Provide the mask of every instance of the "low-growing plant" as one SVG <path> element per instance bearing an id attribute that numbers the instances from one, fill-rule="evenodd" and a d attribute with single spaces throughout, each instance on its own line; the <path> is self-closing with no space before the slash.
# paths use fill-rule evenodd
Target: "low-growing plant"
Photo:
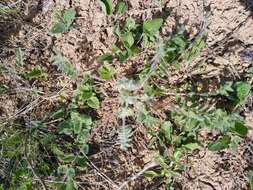
<path id="1" fill-rule="evenodd" d="M 72 78 L 72 79 L 76 77 L 78 75 L 77 70 L 73 67 L 68 59 L 61 54 L 62 53 L 57 52 L 53 57 L 52 55 L 51 61 L 53 65 L 57 66 L 57 69 L 64 74 Z"/>
<path id="2" fill-rule="evenodd" d="M 35 67 L 32 71 L 27 71 L 22 73 L 21 76 L 28 80 L 36 79 L 47 80 L 48 75 L 44 72 L 40 66 Z"/>
<path id="3" fill-rule="evenodd" d="M 144 22 L 143 25 L 136 23 L 136 21 L 132 18 L 127 18 L 123 27 L 120 27 L 120 23 L 118 22 L 117 21 L 114 27 L 114 32 L 117 36 L 119 40 L 119 45 L 113 44 L 112 49 L 112 53 L 114 54 L 108 54 L 108 53 L 99 57 L 98 60 L 103 61 L 110 61 L 114 59 L 112 58 L 116 58 L 118 59 L 120 63 L 124 63 L 128 58 L 138 54 L 142 48 L 142 45 L 145 49 L 146 48 L 152 43 L 153 43 L 158 40 L 159 36 L 159 29 L 161 28 L 163 21 L 163 19 L 155 19 L 149 20 Z"/>
<path id="4" fill-rule="evenodd" d="M 101 79 L 105 80 L 109 80 L 113 78 L 113 77 L 116 73 L 116 71 L 114 67 L 107 64 L 105 64 L 100 67 L 98 73 L 99 71 L 99 75 Z"/>
<path id="5" fill-rule="evenodd" d="M 71 29 L 72 25 L 76 15 L 76 12 L 74 8 L 72 8 L 62 11 L 55 9 L 53 13 L 53 18 L 54 24 L 50 30 L 50 31 L 52 34 L 65 33 Z"/>

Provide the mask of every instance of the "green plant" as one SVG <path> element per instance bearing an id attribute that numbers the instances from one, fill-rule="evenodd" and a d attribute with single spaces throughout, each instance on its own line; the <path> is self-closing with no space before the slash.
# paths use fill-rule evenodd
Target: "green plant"
<path id="1" fill-rule="evenodd" d="M 120 63 L 124 63 L 128 58 L 132 56 L 137 55 L 140 51 L 143 42 L 144 49 L 145 48 L 157 40 L 159 36 L 158 32 L 162 25 L 163 21 L 162 19 L 155 19 L 143 22 L 143 26 L 137 23 L 136 22 L 133 18 L 127 18 L 123 27 L 120 27 L 119 21 L 118 23 L 117 21 L 114 27 L 114 33 L 118 36 L 120 44 L 118 47 L 115 43 L 112 47 L 112 52 L 114 55 L 108 53 L 103 55 L 99 57 L 99 60 L 104 61 L 112 61 L 114 57 L 118 59 Z"/>
<path id="2" fill-rule="evenodd" d="M 73 102 L 80 107 L 85 107 L 87 106 L 91 108 L 98 109 L 100 105 L 99 100 L 97 97 L 95 92 L 94 91 L 93 87 L 92 87 L 90 78 L 85 78 L 80 84 L 78 88 L 75 92 L 75 96 Z"/>
<path id="3" fill-rule="evenodd" d="M 125 13 L 128 9 L 128 5 L 123 1 L 119 0 L 117 4 L 116 3 L 115 12 L 116 15 L 121 15 Z"/>
<path id="4" fill-rule="evenodd" d="M 64 74 L 72 78 L 75 78 L 78 74 L 76 70 L 71 64 L 68 59 L 61 54 L 62 53 L 57 52 L 56 55 L 52 56 L 51 61 L 53 65 L 57 66 L 58 70 L 60 71 Z"/>
<path id="5" fill-rule="evenodd" d="M 98 0 L 99 4 L 101 5 L 102 9 L 107 15 L 111 15 L 113 12 L 113 8 L 112 1 L 110 0 Z"/>
<path id="6" fill-rule="evenodd" d="M 127 117 L 128 119 L 133 118 L 136 122 L 141 123 L 151 128 L 155 126 L 157 122 L 157 119 L 153 117 L 147 109 L 146 105 L 145 104 L 151 99 L 146 95 L 138 95 L 134 93 L 139 89 L 140 83 L 138 83 L 138 82 L 124 78 L 122 78 L 122 79 L 118 81 L 117 88 L 117 89 L 119 93 L 119 97 L 120 107 L 118 112 L 118 116 L 121 120 L 122 124 L 118 132 L 119 134 L 119 143 L 121 147 L 122 148 L 126 150 L 129 146 L 130 147 L 129 143 L 131 142 L 132 132 L 130 126 L 126 123 Z"/>
<path id="7" fill-rule="evenodd" d="M 21 76 L 22 76 L 26 79 L 28 80 L 37 79 L 47 80 L 48 75 L 44 72 L 43 71 L 40 66 L 35 67 L 32 71 L 22 73 Z"/>
<path id="8" fill-rule="evenodd" d="M 251 190 L 253 189 L 253 172 L 251 169 L 248 173 L 248 177 L 249 181 L 250 189 Z"/>
<path id="9" fill-rule="evenodd" d="M 24 57 L 22 56 L 24 56 L 21 48 L 17 48 L 16 51 L 16 64 L 19 66 L 23 66 L 24 64 Z"/>
<path id="10" fill-rule="evenodd" d="M 64 33 L 70 30 L 72 26 L 73 22 L 75 18 L 76 12 L 74 8 L 70 8 L 70 9 L 65 10 L 62 12 L 56 9 L 54 10 L 53 15 L 54 24 L 50 30 L 51 33 L 53 34 Z"/>
<path id="11" fill-rule="evenodd" d="M 144 47 L 147 47 L 151 44 L 149 43 L 155 42 L 155 41 L 159 36 L 159 30 L 161 27 L 163 23 L 163 19 L 159 18 L 158 19 L 148 20 L 143 23 L 143 41 Z"/>
<path id="12" fill-rule="evenodd" d="M 113 77 L 116 73 L 116 72 L 115 68 L 107 64 L 105 64 L 100 67 L 98 73 L 99 71 L 99 75 L 101 79 L 108 80 L 112 79 Z"/>

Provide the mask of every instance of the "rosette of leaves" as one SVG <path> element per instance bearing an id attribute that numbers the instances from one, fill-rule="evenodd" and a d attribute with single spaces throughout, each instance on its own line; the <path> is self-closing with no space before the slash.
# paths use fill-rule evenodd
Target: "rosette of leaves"
<path id="1" fill-rule="evenodd" d="M 80 106 L 86 106 L 86 105 L 91 108 L 98 109 L 100 105 L 99 100 L 96 95 L 92 86 L 90 82 L 86 81 L 84 81 L 79 85 L 78 89 L 75 92 L 74 103 Z"/>

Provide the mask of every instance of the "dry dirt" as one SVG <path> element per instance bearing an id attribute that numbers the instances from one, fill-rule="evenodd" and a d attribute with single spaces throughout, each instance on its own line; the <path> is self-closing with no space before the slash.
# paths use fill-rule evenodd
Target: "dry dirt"
<path id="1" fill-rule="evenodd" d="M 25 70 L 30 70 L 37 65 L 41 65 L 43 69 L 48 74 L 48 80 L 34 83 L 28 83 L 14 76 L 0 75 L 0 82 L 12 87 L 17 90 L 9 95 L 0 95 L 0 119 L 16 117 L 17 113 L 21 116 L 28 116 L 35 120 L 39 120 L 59 105 L 67 104 L 58 97 L 36 100 L 25 91 L 35 85 L 47 97 L 53 96 L 59 91 L 67 97 L 71 95 L 76 86 L 68 79 L 58 74 L 55 68 L 51 65 L 49 60 L 53 53 L 53 47 L 63 53 L 80 72 L 90 71 L 97 76 L 97 70 L 101 63 L 96 61 L 97 56 L 110 51 L 111 46 L 116 39 L 113 33 L 113 21 L 102 12 L 97 0 L 43 0 L 39 2 L 34 1 L 27 8 L 28 14 L 31 19 L 21 24 L 18 32 L 11 40 L 0 45 L 0 59 L 2 63 L 12 65 L 16 62 L 13 48 L 20 47 L 25 51 Z M 201 29 L 204 22 L 209 22 L 207 42 L 207 47 L 190 67 L 199 64 L 204 66 L 207 71 L 204 77 L 210 85 L 214 81 L 219 81 L 228 78 L 240 78 L 252 62 L 247 61 L 240 56 L 245 49 L 253 50 L 253 2 L 249 0 L 169 0 L 165 1 L 165 7 L 162 11 L 155 1 L 128 0 L 130 10 L 121 19 L 132 17 L 138 20 L 142 20 L 161 16 L 165 18 L 165 24 L 160 34 L 168 37 L 175 29 L 178 23 L 184 24 L 190 36 L 196 35 Z M 128 152 L 121 151 L 117 145 L 117 120 L 115 116 L 118 107 L 117 94 L 114 88 L 115 80 L 98 85 L 104 92 L 105 96 L 98 112 L 99 121 L 92 132 L 90 141 L 91 151 L 89 157 L 99 170 L 111 179 L 115 183 L 119 185 L 129 177 L 139 172 L 151 160 L 154 153 L 147 148 L 148 139 L 142 126 L 135 126 L 135 132 L 132 146 Z M 253 167 L 253 136 L 251 132 L 248 138 L 244 141 L 236 154 L 226 151 L 219 153 L 203 150 L 187 156 L 189 167 L 180 178 L 176 179 L 176 189 L 191 190 L 248 190 L 248 185 L 246 173 L 247 169 Z M 48 31 L 52 24 L 52 10 L 54 6 L 60 9 L 74 7 L 77 11 L 75 22 L 78 27 L 65 34 L 52 36 Z M 113 189 L 112 185 L 103 179 L 94 168 L 89 168 L 89 170 L 78 177 L 83 182 L 80 189 L 108 190 Z M 139 57 L 128 60 L 123 66 L 115 61 L 114 65 L 117 70 L 117 77 L 131 75 L 140 69 L 143 64 L 143 59 Z M 151 182 L 141 177 L 128 185 L 127 190 L 150 190 L 165 189 L 164 185 L 159 180 Z M 253 127 L 252 118 L 252 110 L 249 110 L 247 116 L 249 127 Z M 23 107 L 33 107 L 26 112 L 22 112 Z M 192 76 L 196 75 L 192 71 Z"/>

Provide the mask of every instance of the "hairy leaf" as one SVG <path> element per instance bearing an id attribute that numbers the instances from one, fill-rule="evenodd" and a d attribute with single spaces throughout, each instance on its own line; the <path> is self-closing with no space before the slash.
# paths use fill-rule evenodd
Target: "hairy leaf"
<path id="1" fill-rule="evenodd" d="M 73 66 L 71 64 L 68 59 L 63 56 L 59 53 L 56 54 L 56 55 L 51 58 L 51 61 L 53 65 L 57 66 L 58 70 L 70 77 L 73 78 L 75 78 L 77 76 L 77 72 Z"/>
<path id="2" fill-rule="evenodd" d="M 132 139 L 131 139 L 133 132 L 132 134 L 132 129 L 130 127 L 126 126 L 123 126 L 119 129 L 118 134 L 118 141 L 120 145 L 120 148 L 124 150 L 126 150 L 130 147 L 130 143 Z"/>

